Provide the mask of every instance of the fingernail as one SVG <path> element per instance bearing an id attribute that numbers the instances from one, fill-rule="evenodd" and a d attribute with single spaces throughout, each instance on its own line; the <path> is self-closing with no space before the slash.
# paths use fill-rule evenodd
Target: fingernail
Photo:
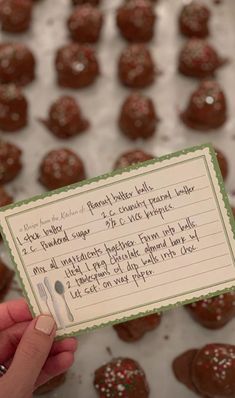
<path id="1" fill-rule="evenodd" d="M 35 328 L 36 330 L 41 332 L 46 335 L 50 336 L 55 326 L 55 322 L 53 318 L 49 316 L 41 315 L 37 320 L 36 325 L 35 323 Z"/>

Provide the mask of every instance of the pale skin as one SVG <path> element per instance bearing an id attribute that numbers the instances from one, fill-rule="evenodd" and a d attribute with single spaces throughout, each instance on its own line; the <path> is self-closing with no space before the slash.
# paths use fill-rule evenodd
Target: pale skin
<path id="1" fill-rule="evenodd" d="M 72 366 L 74 359 L 74 354 L 77 348 L 77 341 L 73 338 L 69 338 L 56 342 L 54 340 L 56 329 L 56 325 L 50 316 L 44 316 L 44 323 L 49 321 L 51 328 L 50 334 L 37 329 L 39 318 L 33 319 L 26 302 L 23 298 L 18 300 L 0 304 L 0 364 L 5 365 L 8 369 L 7 374 L 0 379 L 0 398 L 4 398 L 8 397 L 15 398 L 31 398 L 34 390 L 54 377 L 65 372 Z"/>

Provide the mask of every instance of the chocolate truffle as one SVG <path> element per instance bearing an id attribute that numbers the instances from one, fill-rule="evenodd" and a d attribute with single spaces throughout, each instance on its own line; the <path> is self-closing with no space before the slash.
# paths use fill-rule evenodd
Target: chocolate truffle
<path id="1" fill-rule="evenodd" d="M 45 384 L 41 386 L 35 391 L 35 395 L 41 395 L 49 393 L 53 391 L 57 388 L 64 384 L 66 380 L 66 373 L 60 375 L 55 377 Z"/>
<path id="2" fill-rule="evenodd" d="M 127 97 L 122 107 L 121 112 L 119 119 L 119 124 L 120 128 L 124 135 L 128 136 L 131 140 L 135 140 L 139 138 L 146 139 L 150 137 L 154 134 L 158 120 L 155 110 L 154 105 L 151 99 L 145 96 L 138 93 L 133 93 Z"/>
<path id="3" fill-rule="evenodd" d="M 14 275 L 13 271 L 8 268 L 3 262 L 0 258 L 0 302 L 3 301 L 3 300 L 9 289 Z"/>
<path id="4" fill-rule="evenodd" d="M 183 75 L 191 77 L 200 78 L 204 78 L 209 77 L 214 75 L 217 69 L 223 65 L 227 61 L 220 57 L 215 49 L 203 39 L 194 38 L 187 41 L 180 53 L 179 58 L 179 70 Z"/>
<path id="5" fill-rule="evenodd" d="M 0 186 L 0 207 L 7 206 L 7 205 L 12 204 L 13 200 L 12 196 L 8 194 L 8 192 L 3 188 L 5 187 Z M 0 236 L 0 241 L 2 238 L 0 234 Z M 1 275 L 1 271 L 0 273 Z"/>
<path id="6" fill-rule="evenodd" d="M 27 101 L 25 97 L 20 88 L 19 88 L 13 84 L 7 85 L 0 85 L 0 130 L 8 132 L 13 132 L 23 128 L 27 125 L 27 119 L 28 115 L 27 114 L 28 106 Z"/>
<path id="7" fill-rule="evenodd" d="M 96 6 L 100 4 L 101 0 L 72 0 L 72 4 L 75 5 L 79 5 L 86 4 L 86 3 L 90 4 L 94 6 Z"/>
<path id="8" fill-rule="evenodd" d="M 235 366 L 235 346 L 226 344 L 209 344 L 198 350 L 192 349 L 182 354 L 173 361 L 173 370 L 177 379 L 182 383 L 195 392 L 203 397 L 210 398 L 226 398 L 235 396 L 235 380 L 234 376 Z"/>
<path id="9" fill-rule="evenodd" d="M 98 41 L 100 36 L 102 26 L 103 18 L 101 11 L 96 7 L 89 4 L 84 4 L 75 8 L 73 12 L 68 21 L 68 26 L 72 39 L 80 43 L 94 43 Z"/>
<path id="10" fill-rule="evenodd" d="M 227 294 L 222 294 L 216 297 L 202 300 L 191 304 L 187 306 L 187 308 L 194 319 L 203 326 L 209 329 L 217 329 L 221 328 L 227 324 L 235 315 L 235 293 L 225 293 Z"/>
<path id="11" fill-rule="evenodd" d="M 0 7 L 0 20 L 3 31 L 14 33 L 18 33 L 26 31 L 29 27 L 31 22 L 32 8 L 32 0 L 1 0 Z"/>
<path id="12" fill-rule="evenodd" d="M 138 149 L 134 150 L 133 150 L 123 153 L 116 161 L 114 167 L 114 169 L 124 168 L 132 165 L 138 163 L 144 162 L 148 160 L 150 160 L 154 158 L 154 156 L 143 151 Z"/>
<path id="13" fill-rule="evenodd" d="M 58 76 L 58 84 L 63 87 L 73 88 L 75 89 L 85 87 L 91 85 L 95 81 L 99 74 L 99 67 L 95 52 L 89 45 L 83 45 L 76 43 L 71 43 L 60 48 L 57 53 L 55 62 Z"/>
<path id="14" fill-rule="evenodd" d="M 146 378 L 145 373 L 137 362 L 131 359 L 127 358 L 117 358 L 96 370 L 95 374 L 94 383 L 95 388 L 100 398 L 106 398 L 110 397 L 115 398 L 125 397 L 126 398 L 145 398 L 149 397 L 149 387 Z"/>
<path id="15" fill-rule="evenodd" d="M 0 184 L 3 184 L 13 180 L 20 172 L 22 167 L 21 161 L 21 157 L 22 151 L 15 145 L 5 141 L 1 140 L 0 141 Z"/>
<path id="16" fill-rule="evenodd" d="M 147 316 L 119 324 L 114 326 L 114 328 L 116 331 L 120 339 L 126 342 L 134 342 L 140 340 L 147 332 L 152 331 L 157 328 L 160 324 L 161 320 L 161 315 L 157 314 L 153 314 L 148 316 Z"/>
<path id="17" fill-rule="evenodd" d="M 24 86 L 29 83 L 34 79 L 35 75 L 35 59 L 30 49 L 23 44 L 19 43 L 0 43 L 0 83 L 13 83 Z"/>
<path id="18" fill-rule="evenodd" d="M 235 397 L 235 380 L 234 376 L 235 372 L 235 346 L 226 344 L 210 344 L 198 351 L 194 359 L 192 366 L 192 381 L 202 396 L 206 396 L 209 398 L 220 398 Z"/>
<path id="19" fill-rule="evenodd" d="M 154 34 L 155 18 L 154 8 L 149 0 L 130 0 L 122 5 L 118 10 L 116 19 L 117 21 L 117 25 L 123 37 L 127 40 L 131 42 L 146 42 L 152 39 Z"/>
<path id="20" fill-rule="evenodd" d="M 208 8 L 203 4 L 199 1 L 192 1 L 188 4 L 184 5 L 182 9 L 180 14 L 179 21 L 180 30 L 182 34 L 188 37 L 193 37 L 204 38 L 208 36 L 209 32 L 208 24 L 210 17 L 210 12 Z"/>
<path id="21" fill-rule="evenodd" d="M 68 149 L 59 149 L 50 151 L 43 159 L 40 168 L 40 173 L 39 180 L 47 189 L 51 190 L 63 187 L 80 181 L 85 179 L 85 172 L 83 163 L 81 159 L 72 151 Z"/>
<path id="22" fill-rule="evenodd" d="M 142 88 L 150 85 L 154 82 L 156 73 L 155 72 L 155 67 L 153 59 L 149 50 L 142 44 L 132 44 L 127 47 L 122 53 L 119 60 L 118 70 L 119 76 L 120 81 L 125 85 L 129 87 L 136 88 Z"/>
<path id="23" fill-rule="evenodd" d="M 83 117 L 82 113 L 78 104 L 74 98 L 70 96 L 63 96 L 56 100 L 52 105 L 49 111 L 49 118 L 44 123 L 52 133 L 56 136 L 60 138 L 65 139 L 75 136 L 86 130 L 89 126 L 88 121 Z"/>
<path id="24" fill-rule="evenodd" d="M 215 149 L 215 150 L 217 157 L 217 158 L 221 172 L 223 179 L 226 180 L 226 177 L 227 179 L 229 169 L 228 162 L 223 152 L 217 149 Z"/>
<path id="25" fill-rule="evenodd" d="M 184 123 L 189 127 L 201 131 L 206 131 L 215 129 L 221 127 L 225 123 L 227 116 L 227 105 L 226 98 L 221 87 L 217 82 L 210 80 L 201 82 L 199 86 L 192 94 L 189 100 L 186 110 L 181 114 L 181 118 Z"/>

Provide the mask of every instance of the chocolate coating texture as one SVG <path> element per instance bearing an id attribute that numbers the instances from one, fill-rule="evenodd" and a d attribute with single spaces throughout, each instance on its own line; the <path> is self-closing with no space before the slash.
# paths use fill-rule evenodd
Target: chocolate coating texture
<path id="1" fill-rule="evenodd" d="M 124 135 L 125 135 L 132 140 L 135 140 L 139 138 L 146 139 L 150 137 L 155 133 L 157 125 L 158 119 L 153 102 L 150 98 L 145 96 L 138 93 L 134 93 L 129 95 L 122 106 L 121 111 L 119 118 L 119 126 Z"/>
<path id="2" fill-rule="evenodd" d="M 44 157 L 40 166 L 40 173 L 39 180 L 47 189 L 51 190 L 63 187 L 80 181 L 85 179 L 85 171 L 83 163 L 79 156 L 72 151 L 68 149 L 64 148 L 65 149 L 52 150 Z"/>
<path id="3" fill-rule="evenodd" d="M 149 387 L 146 378 L 145 373 L 137 362 L 131 359 L 127 358 L 118 358 L 112 360 L 112 361 L 96 370 L 95 374 L 94 383 L 95 388 L 100 398 L 106 398 L 110 397 L 115 398 L 120 398 L 120 396 L 127 398 L 145 398 L 149 397 Z"/>
<path id="4" fill-rule="evenodd" d="M 122 53 L 119 60 L 118 68 L 119 78 L 123 85 L 133 88 L 143 88 L 150 85 L 154 82 L 156 74 L 154 62 L 150 52 L 143 44 L 132 44 L 127 47 Z"/>
<path id="5" fill-rule="evenodd" d="M 58 79 L 58 84 L 63 87 L 72 88 L 76 89 L 85 87 L 91 85 L 95 81 L 99 74 L 99 67 L 95 52 L 89 45 L 83 45 L 76 43 L 73 43 L 66 45 L 59 49 L 56 55 L 56 59 L 55 61 Z"/>
<path id="6" fill-rule="evenodd" d="M 75 8 L 72 14 L 68 20 L 68 28 L 70 32 L 72 39 L 77 42 L 82 43 L 94 43 L 98 41 L 100 37 L 101 30 L 103 22 L 103 16 L 101 12 L 98 8 L 93 6 L 89 4 L 84 4 Z"/>
<path id="7" fill-rule="evenodd" d="M 87 130 L 89 126 L 89 122 L 85 119 L 77 102 L 73 97 L 69 96 L 62 96 L 54 102 L 51 106 L 49 110 L 49 115 L 48 120 L 44 121 L 43 122 L 53 134 L 59 138 L 63 139 L 67 139 L 75 136 Z"/>
<path id="8" fill-rule="evenodd" d="M 156 18 L 153 6 L 149 0 L 130 0 L 119 7 L 117 11 L 116 19 L 117 25 L 122 35 L 127 41 L 134 42 L 146 42 L 150 41 L 153 37 L 154 33 L 155 21 Z"/>
<path id="9" fill-rule="evenodd" d="M 16 85 L 23 86 L 29 84 L 35 77 L 35 70 L 36 62 L 33 54 L 29 48 L 23 44 L 19 43 L 7 43 L 0 43 L 0 82 L 5 84 L 10 83 L 15 83 Z"/>
<path id="10" fill-rule="evenodd" d="M 219 84 L 213 80 L 207 80 L 200 83 L 199 87 L 193 92 L 189 100 L 186 110 L 181 114 L 181 118 L 184 123 L 189 127 L 201 131 L 207 131 L 215 129 L 221 127 L 225 122 L 227 118 L 227 103 L 225 95 Z"/>

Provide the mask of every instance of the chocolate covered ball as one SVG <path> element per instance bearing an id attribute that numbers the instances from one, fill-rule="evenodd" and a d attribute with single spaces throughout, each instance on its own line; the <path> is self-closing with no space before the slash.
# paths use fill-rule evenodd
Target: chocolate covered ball
<path id="1" fill-rule="evenodd" d="M 201 82 L 199 86 L 192 94 L 189 100 L 186 110 L 181 114 L 181 118 L 184 123 L 189 127 L 201 131 L 206 131 L 218 128 L 222 126 L 225 122 L 227 117 L 227 103 L 226 98 L 222 89 L 217 82 L 212 80 L 210 80 Z"/>
<path id="2" fill-rule="evenodd" d="M 66 382 L 66 373 L 62 374 L 59 374 L 61 375 L 55 377 L 45 384 L 41 386 L 35 391 L 35 395 L 43 395 L 49 393 L 53 391 L 62 385 Z"/>
<path id="3" fill-rule="evenodd" d="M 134 150 L 133 150 L 123 153 L 116 161 L 114 167 L 114 169 L 124 168 L 132 165 L 150 160 L 154 158 L 154 156 L 143 151 L 138 149 Z"/>
<path id="4" fill-rule="evenodd" d="M 234 377 L 235 367 L 235 346 L 226 344 L 209 344 L 200 349 L 191 349 L 178 356 L 173 363 L 173 370 L 177 379 L 192 391 L 204 398 L 233 398 L 235 395 L 235 381 Z"/>
<path id="5" fill-rule="evenodd" d="M 134 88 L 143 88 L 150 85 L 154 82 L 156 73 L 155 72 L 155 67 L 153 59 L 149 50 L 142 44 L 132 44 L 125 48 L 120 57 L 118 67 L 119 78 L 123 85 Z"/>
<path id="6" fill-rule="evenodd" d="M 119 7 L 116 18 L 117 25 L 122 35 L 127 41 L 134 42 L 145 42 L 150 41 L 153 37 L 154 33 L 155 19 L 155 14 L 153 6 L 149 0 L 130 0 Z"/>
<path id="7" fill-rule="evenodd" d="M 0 302 L 3 301 L 3 300 L 9 289 L 14 275 L 13 271 L 9 269 L 5 263 L 0 259 Z"/>
<path id="8" fill-rule="evenodd" d="M 101 2 L 101 0 L 72 0 L 72 4 L 74 5 L 78 5 L 87 4 L 87 3 L 92 5 L 95 6 L 99 5 Z"/>
<path id="9" fill-rule="evenodd" d="M 82 43 L 94 43 L 98 41 L 100 36 L 103 20 L 103 16 L 100 10 L 96 7 L 89 4 L 84 4 L 75 8 L 72 14 L 68 20 L 68 26 L 72 39 L 77 42 Z"/>
<path id="10" fill-rule="evenodd" d="M 44 123 L 53 134 L 58 137 L 62 139 L 66 139 L 77 135 L 85 131 L 89 126 L 89 122 L 85 119 L 77 102 L 73 97 L 69 96 L 61 96 L 58 100 L 54 102 L 50 108 L 48 120 L 44 121 Z"/>
<path id="11" fill-rule="evenodd" d="M 187 42 L 182 49 L 179 56 L 179 70 L 183 75 L 191 77 L 200 78 L 204 78 L 213 76 L 218 68 L 222 66 L 226 61 L 220 57 L 214 47 L 207 43 L 204 39 L 194 38 L 187 41 Z"/>
<path id="12" fill-rule="evenodd" d="M 235 397 L 235 346 L 226 344 L 209 344 L 198 351 L 193 361 L 192 368 L 192 380 L 200 394 L 209 398 L 220 398 Z"/>
<path id="13" fill-rule="evenodd" d="M 139 138 L 146 139 L 150 137 L 155 133 L 158 120 L 153 102 L 150 98 L 138 93 L 134 93 L 129 95 L 122 106 L 121 111 L 119 118 L 119 126 L 124 135 L 125 135 L 132 140 L 135 140 Z"/>
<path id="14" fill-rule="evenodd" d="M 208 8 L 204 4 L 199 1 L 192 1 L 188 4 L 184 5 L 182 9 L 180 14 L 179 21 L 180 30 L 182 34 L 188 37 L 194 37 L 203 38 L 207 37 L 209 33 L 209 29 L 208 25 L 210 17 L 210 12 Z"/>
<path id="15" fill-rule="evenodd" d="M 227 294 L 222 294 L 216 297 L 202 300 L 191 304 L 187 306 L 187 308 L 194 319 L 200 324 L 205 327 L 209 329 L 217 329 L 221 328 L 227 324 L 235 315 L 235 293 L 225 293 Z"/>
<path id="16" fill-rule="evenodd" d="M 134 342 L 140 340 L 146 333 L 154 330 L 160 325 L 161 319 L 161 315 L 157 314 L 153 314 L 144 317 L 129 321 L 115 325 L 114 328 L 118 335 L 120 339 L 126 342 Z"/>
<path id="17" fill-rule="evenodd" d="M 99 67 L 95 52 L 89 45 L 83 45 L 76 43 L 71 43 L 60 48 L 57 53 L 55 62 L 56 64 L 56 69 L 58 77 L 58 84 L 63 87 L 74 88 L 74 89 L 81 88 L 91 85 L 95 81 L 99 74 Z"/>
<path id="18" fill-rule="evenodd" d="M 23 86 L 30 83 L 34 79 L 35 75 L 35 60 L 34 56 L 29 48 L 23 44 L 19 43 L 0 43 L 0 83 L 14 83 L 17 85 Z"/>
<path id="19" fill-rule="evenodd" d="M 16 33 L 27 31 L 29 27 L 31 22 L 32 9 L 33 3 L 32 5 L 32 0 L 1 0 L 0 7 L 0 19 L 2 30 L 7 32 Z"/>
<path id="20" fill-rule="evenodd" d="M 44 157 L 40 166 L 40 173 L 39 180 L 47 189 L 51 190 L 63 187 L 80 181 L 85 179 L 85 171 L 83 163 L 79 156 L 72 151 L 68 149 L 60 149 L 56 150 L 52 150 Z"/>
<path id="21" fill-rule="evenodd" d="M 28 115 L 28 106 L 27 101 L 21 89 L 13 84 L 9 84 L 7 85 L 0 85 L 0 130 L 7 132 L 13 132 L 17 131 L 21 129 L 27 125 Z"/>
<path id="22" fill-rule="evenodd" d="M 221 150 L 215 149 L 215 150 L 217 157 L 217 158 L 221 172 L 223 178 L 225 181 L 228 175 L 229 169 L 227 158 Z"/>
<path id="23" fill-rule="evenodd" d="M 127 358 L 117 358 L 106 364 L 95 371 L 94 384 L 96 390 L 99 398 L 106 398 L 110 397 L 115 398 L 125 397 L 126 398 L 146 398 L 150 395 L 149 388 L 147 380 L 145 374 L 143 370 L 137 362 L 131 359 Z"/>
<path id="24" fill-rule="evenodd" d="M 21 160 L 21 156 L 22 152 L 17 146 L 6 141 L 0 140 L 0 184 L 3 184 L 13 180 L 20 172 L 22 168 Z"/>

